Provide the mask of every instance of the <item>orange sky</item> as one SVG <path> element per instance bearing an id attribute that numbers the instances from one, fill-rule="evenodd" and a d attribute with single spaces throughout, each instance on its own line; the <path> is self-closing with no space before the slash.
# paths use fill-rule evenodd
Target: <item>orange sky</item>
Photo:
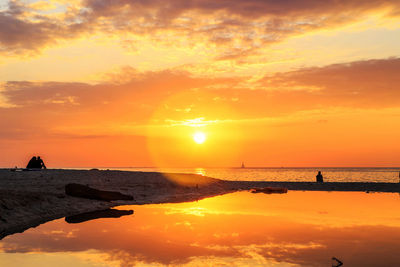
<path id="1" fill-rule="evenodd" d="M 32 155 L 40 154 L 49 167 L 133 166 L 186 167 L 239 166 L 243 160 L 247 166 L 399 166 L 400 106 L 400 3 L 396 0 L 297 1 L 241 0 L 230 1 L 188 0 L 109 1 L 103 0 L 8 1 L 0 0 L 0 167 L 23 166 Z M 208 137 L 203 144 L 194 143 L 192 135 L 201 131 Z"/>

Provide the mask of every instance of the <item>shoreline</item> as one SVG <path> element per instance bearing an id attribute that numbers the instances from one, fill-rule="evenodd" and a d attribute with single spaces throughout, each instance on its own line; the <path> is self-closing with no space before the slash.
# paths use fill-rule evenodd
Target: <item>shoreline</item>
<path id="1" fill-rule="evenodd" d="M 52 220 L 87 212 L 109 208 L 122 205 L 136 205 L 187 202 L 238 191 L 264 187 L 283 187 L 289 190 L 312 191 L 344 191 L 400 193 L 400 183 L 328 182 L 323 183 L 309 182 L 226 181 L 194 174 L 173 174 L 154 172 L 141 172 L 106 170 L 74 170 L 66 169 L 34 171 L 18 171 L 14 172 L 7 169 L 0 169 L 0 240 L 11 234 L 18 233 Z M 133 196 L 134 200 L 101 201 L 69 196 L 65 194 L 65 186 L 69 183 L 77 183 L 87 185 L 96 189 L 114 191 Z"/>
<path id="2" fill-rule="evenodd" d="M 270 181 L 228 181 L 234 186 L 236 182 L 238 188 L 242 188 L 247 187 L 249 190 L 253 187 L 283 187 L 289 190 L 302 191 L 331 191 L 354 192 L 371 192 L 394 193 L 400 193 L 400 183 L 393 183 L 371 182 L 325 182 L 321 183 L 315 182 L 302 182 Z"/>

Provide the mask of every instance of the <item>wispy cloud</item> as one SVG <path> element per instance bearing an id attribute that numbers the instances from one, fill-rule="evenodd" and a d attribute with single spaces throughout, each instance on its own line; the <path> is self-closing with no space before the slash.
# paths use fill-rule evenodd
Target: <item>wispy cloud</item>
<path id="1" fill-rule="evenodd" d="M 196 118 L 194 119 L 189 119 L 181 121 L 169 119 L 166 119 L 165 122 L 171 126 L 181 126 L 198 127 L 202 127 L 218 123 L 220 121 L 218 120 L 205 120 L 205 118 Z"/>
<path id="2" fill-rule="evenodd" d="M 74 39 L 86 35 L 94 35 L 102 33 L 114 36 L 119 34 L 128 33 L 138 36 L 149 36 L 156 42 L 176 45 L 181 41 L 194 44 L 200 40 L 212 44 L 218 48 L 216 58 L 224 60 L 237 58 L 257 53 L 258 48 L 281 41 L 289 36 L 299 35 L 319 29 L 328 29 L 347 24 L 364 19 L 370 14 L 379 11 L 385 16 L 395 16 L 399 14 L 400 6 L 399 2 L 395 0 L 384 1 L 380 0 L 366 1 L 356 0 L 344 1 L 314 1 L 308 0 L 294 1 L 278 1 L 240 0 L 230 1 L 170 0 L 128 1 L 87 0 L 80 2 L 30 5 L 15 1 L 10 1 L 7 9 L 0 12 L 0 49 L 5 54 L 36 52 L 47 46 L 56 44 L 60 40 Z M 122 37 L 121 41 L 126 42 Z"/>

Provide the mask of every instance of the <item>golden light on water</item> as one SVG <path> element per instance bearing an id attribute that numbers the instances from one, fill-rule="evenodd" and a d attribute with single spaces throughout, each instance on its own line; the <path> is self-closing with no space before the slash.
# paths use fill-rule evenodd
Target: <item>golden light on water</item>
<path id="1" fill-rule="evenodd" d="M 93 220 L 78 224 L 69 224 L 64 220 L 56 220 L 28 230 L 22 234 L 10 236 L 2 240 L 0 250 L 0 261 L 3 266 L 30 266 L 53 267 L 55 260 L 68 261 L 64 266 L 71 266 L 70 261 L 77 266 L 123 266 L 127 262 L 140 266 L 168 265 L 172 262 L 180 262 L 182 266 L 215 266 L 215 262 L 238 266 L 326 266 L 332 256 L 338 256 L 348 266 L 383 266 L 398 266 L 399 257 L 397 252 L 400 238 L 400 221 L 392 212 L 398 208 L 398 195 L 390 193 L 368 194 L 361 192 L 306 192 L 290 191 L 286 194 L 252 194 L 248 192 L 241 192 L 214 197 L 192 202 L 125 206 L 117 209 L 128 210 L 135 210 L 136 216 L 123 216 L 118 219 L 105 219 Z M 364 256 L 372 251 L 373 257 Z"/>
<path id="2" fill-rule="evenodd" d="M 196 132 L 193 136 L 193 140 L 198 144 L 203 144 L 206 140 L 206 135 L 202 132 Z"/>

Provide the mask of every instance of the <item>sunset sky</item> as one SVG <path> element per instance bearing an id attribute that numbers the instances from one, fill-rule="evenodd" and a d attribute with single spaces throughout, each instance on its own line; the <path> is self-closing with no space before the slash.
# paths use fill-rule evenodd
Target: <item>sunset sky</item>
<path id="1" fill-rule="evenodd" d="M 291 1 L 261 0 L 102 0 L 0 1 L 0 167 L 24 166 L 33 155 L 41 155 L 49 167 L 151 166 L 162 167 L 216 167 L 239 166 L 243 160 L 249 166 L 400 166 L 400 0 L 296 0 Z M 207 139 L 202 143 L 196 143 L 192 136 L 197 133 L 203 133 Z"/>

